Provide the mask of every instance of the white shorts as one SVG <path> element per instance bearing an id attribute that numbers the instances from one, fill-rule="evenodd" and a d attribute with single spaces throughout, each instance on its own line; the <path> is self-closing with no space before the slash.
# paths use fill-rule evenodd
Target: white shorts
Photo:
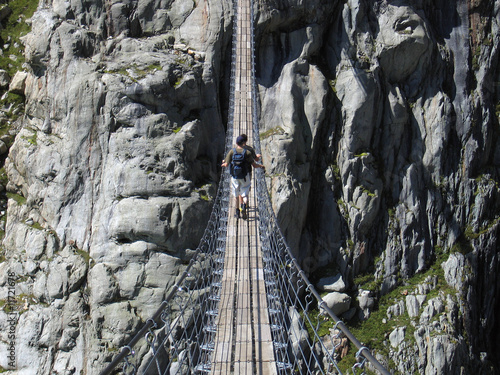
<path id="1" fill-rule="evenodd" d="M 251 176 L 247 174 L 246 179 L 239 179 L 231 178 L 232 191 L 234 196 L 234 197 L 238 197 L 240 194 L 243 198 L 244 197 L 248 196 L 250 190 L 251 180 Z"/>

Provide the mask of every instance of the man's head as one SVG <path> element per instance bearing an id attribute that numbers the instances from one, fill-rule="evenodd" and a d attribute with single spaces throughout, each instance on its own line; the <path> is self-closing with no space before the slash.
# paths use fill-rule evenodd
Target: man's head
<path id="1" fill-rule="evenodd" d="M 238 136 L 236 140 L 236 144 L 239 146 L 244 146 L 246 144 L 247 140 L 247 136 L 245 134 L 241 134 L 243 135 Z"/>

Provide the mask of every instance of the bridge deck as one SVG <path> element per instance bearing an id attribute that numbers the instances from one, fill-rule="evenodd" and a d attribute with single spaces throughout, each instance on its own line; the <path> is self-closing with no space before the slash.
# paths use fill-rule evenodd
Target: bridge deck
<path id="1" fill-rule="evenodd" d="M 214 351 L 212 357 L 212 373 L 217 374 L 277 374 L 269 321 L 262 261 L 258 231 L 258 226 L 254 181 L 249 199 L 249 214 L 246 220 L 234 218 L 235 206 L 233 197 L 230 205 L 225 262 Z M 238 26 L 236 32 L 236 61 L 234 93 L 234 120 L 233 127 L 235 136 L 246 132 L 250 141 L 253 137 L 252 130 L 253 113 L 252 98 L 252 53 L 253 55 L 250 0 L 239 0 L 237 16 Z"/>
<path id="2" fill-rule="evenodd" d="M 274 359 L 273 347 L 268 315 L 262 262 L 257 232 L 257 221 L 255 209 L 250 208 L 248 220 L 237 219 L 231 216 L 228 226 L 228 235 L 225 259 L 225 269 L 222 281 L 221 299 L 219 303 L 219 312 L 215 348 L 212 360 L 213 373 L 220 374 L 276 374 Z M 251 198 L 250 203 L 251 207 L 255 207 Z"/>

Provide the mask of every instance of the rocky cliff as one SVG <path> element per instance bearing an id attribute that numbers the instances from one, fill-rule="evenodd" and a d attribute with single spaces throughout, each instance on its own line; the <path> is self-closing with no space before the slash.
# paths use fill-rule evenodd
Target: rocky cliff
<path id="1" fill-rule="evenodd" d="M 290 247 L 315 282 L 321 274 L 343 279 L 342 291 L 353 298 L 343 317 L 361 339 L 396 373 L 448 374 L 498 372 L 500 288 L 498 248 L 500 163 L 498 65 L 500 1 L 460 0 L 454 2 L 423 0 L 393 1 L 267 0 L 255 3 L 257 78 L 259 84 L 261 140 L 273 204 Z M 96 2 L 43 0 L 28 22 L 32 31 L 22 39 L 26 64 L 12 89 L 24 96 L 25 113 L 17 122 L 15 140 L 6 159 L 8 205 L 0 277 L 0 299 L 6 302 L 11 275 L 15 278 L 16 308 L 21 312 L 16 328 L 16 369 L 25 374 L 97 373 L 157 307 L 200 239 L 209 214 L 223 148 L 229 81 L 232 2 L 224 0 L 153 0 Z M 0 312 L 0 366 L 9 370 L 7 312 Z"/>

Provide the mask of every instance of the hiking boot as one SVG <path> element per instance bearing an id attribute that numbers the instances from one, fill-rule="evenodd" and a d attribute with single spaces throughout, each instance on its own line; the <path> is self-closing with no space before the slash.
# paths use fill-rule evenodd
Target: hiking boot
<path id="1" fill-rule="evenodd" d="M 240 209 L 238 208 L 236 208 L 234 217 L 238 219 L 240 218 Z"/>
<path id="2" fill-rule="evenodd" d="M 248 218 L 247 217 L 247 208 L 246 204 L 242 204 L 240 211 L 241 211 L 242 217 L 244 219 Z"/>

